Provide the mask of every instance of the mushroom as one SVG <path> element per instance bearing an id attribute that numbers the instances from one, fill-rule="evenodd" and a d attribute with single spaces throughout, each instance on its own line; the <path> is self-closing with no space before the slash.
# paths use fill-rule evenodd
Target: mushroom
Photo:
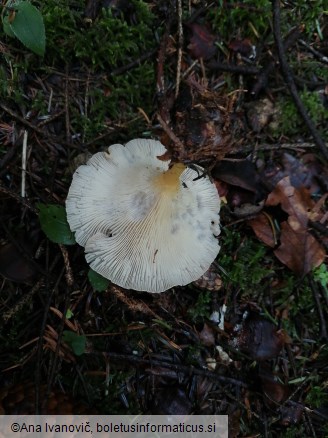
<path id="1" fill-rule="evenodd" d="M 74 174 L 66 202 L 67 218 L 71 229 L 75 234 L 76 241 L 85 248 L 86 258 L 92 269 L 114 283 L 124 288 L 156 293 L 164 291 L 178 285 L 186 285 L 196 280 L 206 272 L 218 253 L 220 248 L 217 237 L 220 232 L 219 217 L 220 199 L 215 186 L 204 173 L 204 169 L 199 166 L 189 168 L 180 163 L 170 164 L 170 160 L 164 161 L 166 149 L 159 141 L 140 139 L 134 139 L 125 145 L 115 144 L 109 147 L 107 152 L 99 152 L 92 156 L 86 164 L 79 167 Z"/>

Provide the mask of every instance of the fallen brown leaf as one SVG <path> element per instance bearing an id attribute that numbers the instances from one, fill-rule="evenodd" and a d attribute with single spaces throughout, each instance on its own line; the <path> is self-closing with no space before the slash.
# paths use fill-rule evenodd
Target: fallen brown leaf
<path id="1" fill-rule="evenodd" d="M 205 323 L 203 329 L 199 333 L 199 337 L 202 343 L 206 346 L 211 346 L 215 345 L 215 337 L 214 330 L 209 326 Z"/>
<path id="2" fill-rule="evenodd" d="M 269 195 L 266 202 L 266 206 L 274 206 L 281 204 L 282 209 L 291 216 L 288 221 L 294 230 L 298 230 L 303 227 L 307 227 L 308 221 L 308 212 L 311 211 L 315 204 L 310 195 L 309 191 L 303 187 L 298 189 L 292 186 L 290 181 L 290 177 L 288 176 L 280 180 L 273 191 Z"/>
<path id="3" fill-rule="evenodd" d="M 278 333 L 275 325 L 271 322 L 259 315 L 253 312 L 251 312 L 249 316 L 244 320 L 241 327 L 238 324 L 235 329 L 234 337 L 231 342 L 232 346 L 239 349 L 243 352 L 247 354 L 253 359 L 260 361 L 270 359 L 278 356 L 285 342 L 284 338 Z"/>
<path id="4" fill-rule="evenodd" d="M 254 232 L 258 238 L 260 240 L 268 246 L 274 248 L 276 245 L 275 237 L 273 231 L 272 227 L 268 218 L 267 215 L 262 212 L 255 218 L 248 221 L 248 223 L 252 228 Z"/>
<path id="5" fill-rule="evenodd" d="M 234 52 L 242 54 L 243 56 L 247 56 L 251 55 L 252 51 L 252 43 L 250 39 L 246 38 L 242 39 L 234 39 L 229 43 L 228 47 Z"/>
<path id="6" fill-rule="evenodd" d="M 191 55 L 195 58 L 202 58 L 206 60 L 210 58 L 215 54 L 216 50 L 214 43 L 216 38 L 208 29 L 208 28 L 203 25 L 198 24 L 194 23 L 189 26 L 192 32 L 192 35 L 190 39 L 190 43 L 188 46 Z"/>
<path id="7" fill-rule="evenodd" d="M 282 222 L 281 227 L 280 245 L 274 252 L 275 256 L 292 271 L 300 275 L 305 275 L 311 271 L 314 268 L 320 265 L 325 260 L 325 251 L 318 242 L 306 229 L 302 228 L 297 231 L 290 226 L 289 222 Z"/>
<path id="8" fill-rule="evenodd" d="M 304 187 L 296 188 L 291 185 L 290 177 L 288 176 L 279 181 L 274 189 L 269 195 L 266 202 L 266 206 L 276 206 L 280 204 L 282 209 L 289 215 L 287 221 L 281 223 L 280 246 L 274 250 L 274 253 L 279 260 L 297 274 L 301 275 L 305 275 L 324 261 L 325 255 L 325 251 L 318 241 L 308 232 L 308 225 L 309 219 L 314 220 L 319 220 L 323 214 L 312 199 L 308 190 Z M 270 246 L 268 226 L 262 218 L 250 224 L 256 235 L 263 241 Z"/>

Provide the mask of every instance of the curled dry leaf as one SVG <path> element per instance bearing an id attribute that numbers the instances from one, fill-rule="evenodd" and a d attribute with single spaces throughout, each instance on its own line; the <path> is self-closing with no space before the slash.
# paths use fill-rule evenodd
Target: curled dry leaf
<path id="1" fill-rule="evenodd" d="M 315 204 L 310 195 L 309 191 L 303 187 L 299 188 L 296 188 L 292 186 L 289 176 L 282 178 L 277 184 L 276 187 L 269 195 L 266 202 L 266 206 L 274 206 L 281 204 L 282 209 L 291 217 L 288 220 L 293 229 L 298 230 L 303 227 L 307 227 L 309 213 L 313 208 Z"/>
<path id="2" fill-rule="evenodd" d="M 275 187 L 277 183 L 285 177 L 289 176 L 291 185 L 297 188 L 306 187 L 311 194 L 316 193 L 320 190 L 320 186 L 319 181 L 323 187 L 327 187 L 328 176 L 327 171 L 320 163 L 314 154 L 305 154 L 300 159 L 286 152 L 274 160 L 280 164 L 272 166 L 272 163 L 266 166 L 262 173 L 262 177 L 268 186 Z"/>
<path id="3" fill-rule="evenodd" d="M 190 43 L 188 46 L 191 55 L 195 58 L 202 58 L 206 60 L 212 57 L 216 53 L 216 48 L 214 44 L 216 37 L 209 31 L 207 27 L 196 23 L 189 25 L 192 32 L 192 35 L 190 39 Z"/>
<path id="4" fill-rule="evenodd" d="M 175 386 L 169 386 L 156 392 L 151 409 L 153 415 L 186 415 L 190 414 L 192 408 L 192 404 L 187 395 L 185 389 Z"/>
<path id="5" fill-rule="evenodd" d="M 230 50 L 234 52 L 239 53 L 244 56 L 249 56 L 251 55 L 253 50 L 252 47 L 252 43 L 250 39 L 246 38 L 242 39 L 234 39 L 230 42 L 228 46 Z"/>
<path id="6" fill-rule="evenodd" d="M 252 228 L 254 232 L 258 238 L 260 240 L 268 246 L 274 249 L 276 242 L 273 229 L 271 225 L 267 215 L 262 212 L 256 218 L 248 220 L 248 223 Z"/>
<path id="7" fill-rule="evenodd" d="M 321 210 L 322 202 L 319 207 L 312 199 L 308 190 L 304 187 L 296 188 L 291 184 L 290 177 L 288 176 L 278 181 L 276 188 L 269 194 L 265 206 L 276 206 L 280 204 L 282 209 L 288 214 L 288 219 L 280 224 L 280 244 L 274 251 L 275 256 L 292 271 L 300 275 L 305 275 L 324 261 L 325 255 L 325 250 L 315 238 L 308 230 L 308 221 L 319 221 L 323 214 Z M 263 213 L 248 222 L 252 228 L 257 237 L 267 245 L 274 248 L 276 243 L 273 226 L 269 221 L 269 217 Z"/>
<path id="8" fill-rule="evenodd" d="M 206 346 L 211 346 L 215 345 L 215 336 L 214 331 L 210 326 L 205 323 L 203 329 L 199 333 L 199 337 L 202 343 Z"/>
<path id="9" fill-rule="evenodd" d="M 237 325 L 234 330 L 234 337 L 231 342 L 232 346 L 247 354 L 253 359 L 261 361 L 276 357 L 280 352 L 285 342 L 283 337 L 278 333 L 275 325 L 266 319 L 257 314 L 252 312 L 243 321 L 242 325 Z"/>
<path id="10" fill-rule="evenodd" d="M 314 237 L 305 229 L 301 229 L 298 231 L 294 230 L 288 222 L 282 222 L 281 227 L 280 245 L 274 252 L 275 256 L 292 271 L 304 276 L 324 261 L 325 255 L 325 251 Z"/>

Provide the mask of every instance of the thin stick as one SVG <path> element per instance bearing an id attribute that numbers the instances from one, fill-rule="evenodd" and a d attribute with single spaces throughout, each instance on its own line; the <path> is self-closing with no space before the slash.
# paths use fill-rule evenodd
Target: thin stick
<path id="1" fill-rule="evenodd" d="M 183 36 L 182 15 L 182 2 L 181 0 L 177 0 L 178 20 L 178 46 L 179 44 L 178 51 L 177 65 L 176 80 L 176 84 L 175 97 L 177 98 L 179 91 L 181 79 L 181 66 L 182 56 Z"/>
<path id="2" fill-rule="evenodd" d="M 175 135 L 168 125 L 159 114 L 157 114 L 157 118 L 162 128 L 173 142 L 178 150 L 179 154 L 179 157 L 182 157 L 184 154 L 184 146 L 180 139 Z"/>
<path id="3" fill-rule="evenodd" d="M 27 153 L 27 145 L 28 131 L 26 130 L 24 130 L 23 142 L 22 153 L 22 172 L 21 191 L 21 197 L 24 198 L 25 198 L 26 194 L 26 173 Z"/>
<path id="4" fill-rule="evenodd" d="M 328 64 L 328 57 L 322 54 L 304 41 L 305 40 L 299 40 L 299 43 L 305 47 L 306 47 L 308 51 L 312 53 L 315 57 L 319 59 L 321 62 L 326 63 Z"/>
<path id="5" fill-rule="evenodd" d="M 108 357 L 111 360 L 121 362 L 127 362 L 131 363 L 135 365 L 166 368 L 173 370 L 178 373 L 182 373 L 188 376 L 193 375 L 203 376 L 222 383 L 222 384 L 226 384 L 238 386 L 243 388 L 247 388 L 250 386 L 244 382 L 230 377 L 226 377 L 205 369 L 200 369 L 193 366 L 184 365 L 150 358 L 149 359 L 145 359 L 137 356 L 106 351 L 107 352 L 88 351 L 87 354 L 102 356 Z"/>
<path id="6" fill-rule="evenodd" d="M 325 143 L 322 139 L 313 122 L 309 116 L 299 96 L 291 70 L 288 64 L 281 36 L 280 19 L 280 0 L 273 0 L 272 4 L 273 8 L 273 31 L 276 42 L 281 71 L 290 93 L 299 112 L 302 117 L 316 144 L 326 159 L 328 160 L 328 150 Z"/>

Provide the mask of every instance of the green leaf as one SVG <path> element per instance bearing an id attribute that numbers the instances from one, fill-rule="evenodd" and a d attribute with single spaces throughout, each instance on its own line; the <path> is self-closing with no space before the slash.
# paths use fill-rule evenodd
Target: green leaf
<path id="1" fill-rule="evenodd" d="M 10 5 L 16 10 L 10 23 L 7 15 L 3 21 L 6 34 L 11 31 L 26 47 L 38 55 L 43 56 L 45 52 L 45 42 L 46 44 L 45 30 L 43 18 L 39 10 L 28 1 L 23 1 L 19 3 Z M 8 26 L 10 30 L 9 32 Z"/>
<path id="2" fill-rule="evenodd" d="M 74 315 L 74 314 L 69 308 L 66 313 L 66 319 L 68 319 L 68 320 L 72 318 Z"/>
<path id="3" fill-rule="evenodd" d="M 96 291 L 101 292 L 106 290 L 109 284 L 109 280 L 105 278 L 91 269 L 90 269 L 88 273 L 88 278 L 92 286 Z"/>
<path id="4" fill-rule="evenodd" d="M 51 241 L 62 244 L 68 245 L 72 245 L 76 243 L 74 236 L 70 229 L 69 225 L 67 221 L 66 212 L 64 207 L 57 205 L 52 205 L 38 204 L 37 206 L 39 210 L 39 218 L 42 230 Z"/>
<path id="5" fill-rule="evenodd" d="M 15 35 L 11 28 L 11 23 L 9 21 L 9 16 L 7 15 L 3 17 L 3 29 L 6 34 L 10 37 L 15 37 Z"/>
<path id="6" fill-rule="evenodd" d="M 69 331 L 64 331 L 63 334 L 63 341 L 69 345 L 72 349 L 75 355 L 79 356 L 85 353 L 86 341 L 86 336 L 82 335 L 79 335 L 73 332 Z"/>

